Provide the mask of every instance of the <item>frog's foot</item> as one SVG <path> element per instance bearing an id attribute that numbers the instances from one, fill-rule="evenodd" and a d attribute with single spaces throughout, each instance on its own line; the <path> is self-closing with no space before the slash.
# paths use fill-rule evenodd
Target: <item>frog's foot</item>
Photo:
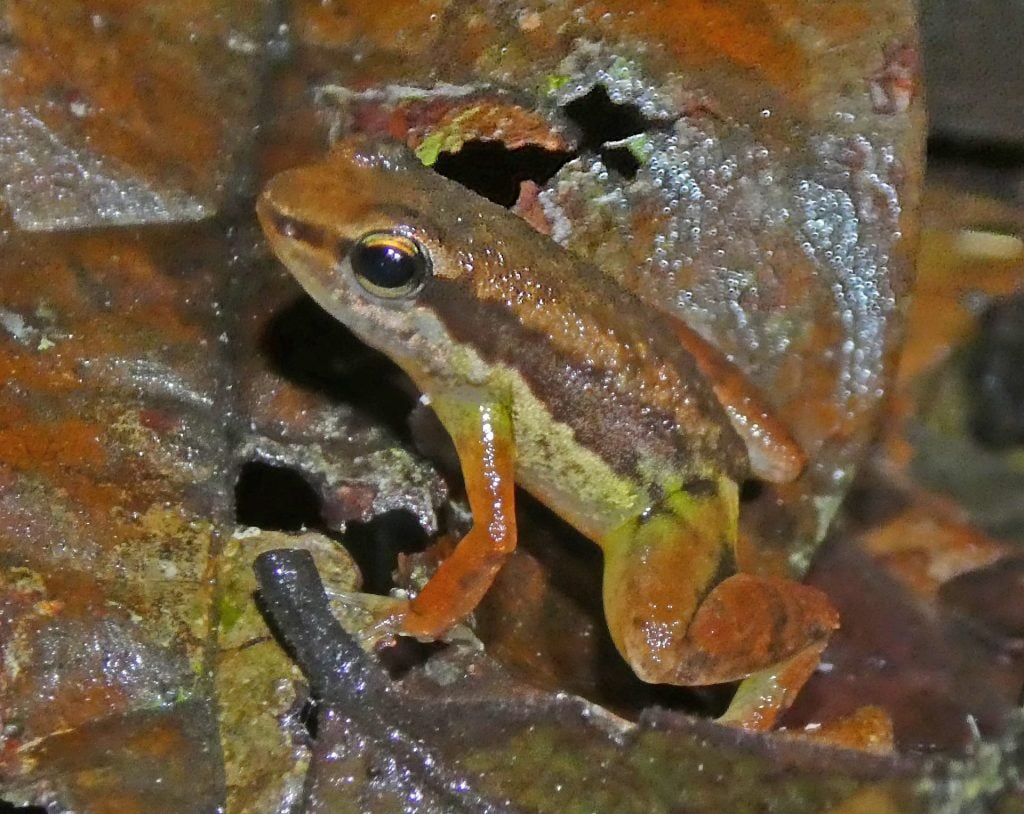
<path id="1" fill-rule="evenodd" d="M 656 620 L 672 607 L 643 607 L 642 601 L 634 608 L 628 625 L 619 629 L 617 639 L 626 658 L 641 679 L 654 683 L 668 683 L 685 686 L 721 683 L 761 675 L 760 684 L 751 684 L 751 690 L 774 699 L 779 710 L 786 707 L 814 670 L 832 630 L 838 627 L 838 614 L 824 594 L 812 587 L 784 579 L 739 573 L 722 581 L 701 601 L 686 628 L 676 623 L 675 630 Z M 768 684 L 774 680 L 779 687 L 768 693 Z"/>
<path id="2" fill-rule="evenodd" d="M 722 723 L 753 731 L 767 731 L 773 728 L 781 715 L 793 702 L 797 694 L 816 669 L 828 640 L 823 640 L 812 644 L 788 659 L 752 674 L 741 682 L 727 710 L 717 721 Z"/>
<path id="3" fill-rule="evenodd" d="M 783 712 L 790 706 L 801 688 L 816 669 L 824 643 L 819 646 L 812 646 L 779 664 L 753 674 L 741 682 L 729 707 L 717 722 L 753 731 L 768 731 L 774 728 Z M 876 706 L 863 706 L 848 715 L 802 730 L 786 730 L 787 735 L 843 748 L 880 753 L 891 753 L 894 749 L 894 735 L 892 719 L 884 709 Z"/>
<path id="4" fill-rule="evenodd" d="M 362 648 L 369 652 L 379 647 L 393 645 L 399 635 L 403 635 L 404 622 L 409 610 L 409 600 L 360 592 L 330 592 L 329 597 L 334 610 L 345 628 L 356 638 Z"/>

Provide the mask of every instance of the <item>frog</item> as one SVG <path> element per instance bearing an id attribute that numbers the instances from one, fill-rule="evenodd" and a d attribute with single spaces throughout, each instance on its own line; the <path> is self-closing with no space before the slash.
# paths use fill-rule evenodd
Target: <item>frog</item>
<path id="1" fill-rule="evenodd" d="M 721 722 L 752 730 L 771 730 L 816 668 L 839 618 L 826 594 L 789 576 L 761 573 L 739 543 L 740 488 L 751 479 L 782 483 L 798 477 L 807 460 L 799 445 L 744 374 L 706 339 L 673 314 L 654 308 L 512 212 L 425 166 L 403 143 L 351 135 L 335 143 L 323 160 L 283 171 L 268 182 L 257 201 L 257 216 L 273 254 L 317 303 L 368 345 L 384 353 L 412 379 L 451 437 L 461 465 L 473 525 L 413 598 L 397 600 L 389 620 L 395 633 L 427 641 L 440 639 L 475 610 L 517 544 L 515 490 L 517 483 L 603 550 L 603 610 L 614 645 L 642 681 L 685 686 L 741 682 Z"/>

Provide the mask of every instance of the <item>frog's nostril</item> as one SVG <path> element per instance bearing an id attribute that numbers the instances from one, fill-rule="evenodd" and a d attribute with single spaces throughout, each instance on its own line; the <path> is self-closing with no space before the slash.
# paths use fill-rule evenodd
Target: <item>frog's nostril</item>
<path id="1" fill-rule="evenodd" d="M 297 241 L 317 247 L 322 247 L 325 242 L 325 231 L 320 227 L 303 220 L 291 217 L 277 211 L 271 211 L 267 217 L 274 231 L 278 234 L 288 239 Z"/>
<path id="2" fill-rule="evenodd" d="M 265 219 L 269 222 L 275 233 L 283 236 L 289 238 L 293 237 L 297 224 L 296 220 L 282 214 L 268 205 L 267 207 L 261 207 L 261 214 L 265 214 Z"/>

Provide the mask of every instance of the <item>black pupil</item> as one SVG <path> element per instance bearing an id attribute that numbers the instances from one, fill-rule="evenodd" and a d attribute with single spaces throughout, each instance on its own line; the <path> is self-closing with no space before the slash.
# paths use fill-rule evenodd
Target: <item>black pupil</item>
<path id="1" fill-rule="evenodd" d="M 385 242 L 375 244 L 356 244 L 351 255 L 352 268 L 356 273 L 374 285 L 384 289 L 404 288 L 418 275 L 423 259 L 417 254 L 411 254 Z"/>

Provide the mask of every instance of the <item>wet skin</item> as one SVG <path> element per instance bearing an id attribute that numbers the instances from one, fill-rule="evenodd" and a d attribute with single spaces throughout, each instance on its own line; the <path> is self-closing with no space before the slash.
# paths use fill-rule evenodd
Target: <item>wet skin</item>
<path id="1" fill-rule="evenodd" d="M 258 202 L 258 215 L 273 251 L 321 306 L 402 367 L 425 394 L 456 444 L 475 524 L 422 590 L 393 617 L 398 633 L 436 639 L 476 607 L 516 542 L 514 482 L 521 485 L 604 549 L 604 608 L 614 643 L 644 681 L 694 686 L 746 678 L 724 720 L 751 728 L 769 728 L 813 671 L 831 631 L 839 624 L 836 613 L 822 593 L 800 583 L 744 571 L 736 556 L 738 484 L 751 477 L 781 482 L 798 476 L 804 461 L 799 449 L 740 373 L 700 337 L 676 319 L 651 308 L 506 210 L 427 169 L 400 145 L 353 140 L 339 144 L 322 163 L 285 172 L 272 180 Z"/>

